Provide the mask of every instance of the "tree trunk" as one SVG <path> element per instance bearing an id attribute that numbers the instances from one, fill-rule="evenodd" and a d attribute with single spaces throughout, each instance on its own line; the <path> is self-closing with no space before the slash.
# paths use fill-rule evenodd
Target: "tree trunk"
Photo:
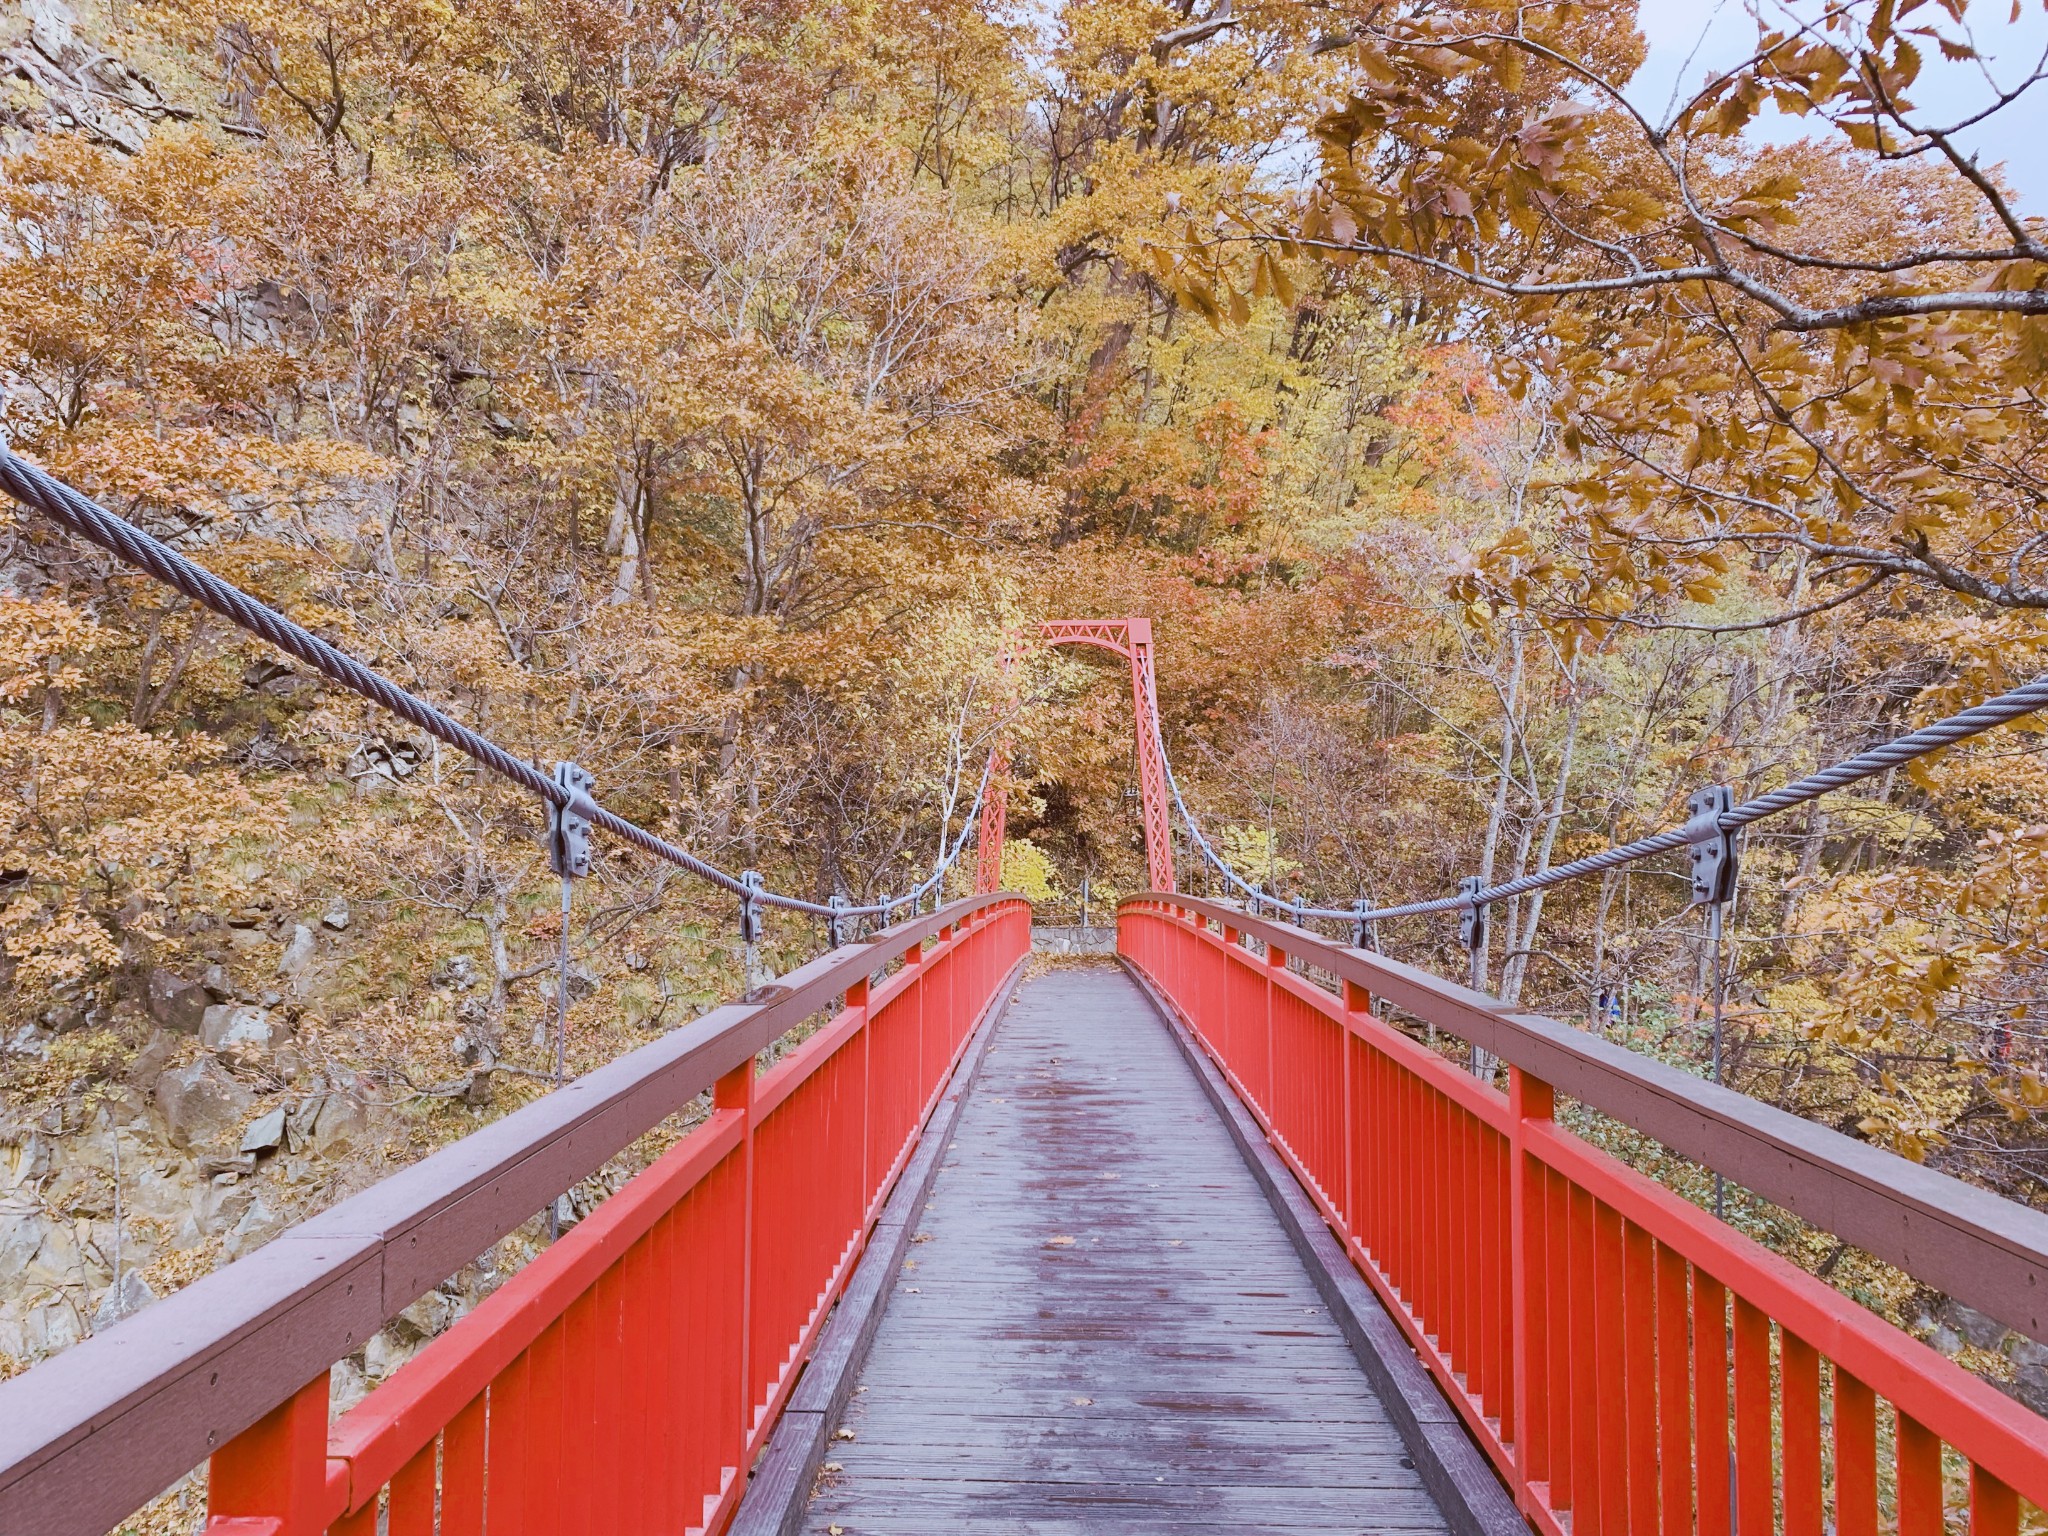
<path id="1" fill-rule="evenodd" d="M 1576 686 L 1576 661 L 1566 671 L 1566 682 L 1573 690 L 1557 772 L 1532 873 L 1541 873 L 1550 869 L 1554 846 L 1566 806 L 1578 732 L 1583 711 L 1582 696 Z M 1542 888 L 1530 894 L 1519 932 L 1510 932 L 1510 951 L 1505 960 L 1499 994 L 1504 1003 L 1518 1005 L 1540 926 L 1546 892 Z"/>

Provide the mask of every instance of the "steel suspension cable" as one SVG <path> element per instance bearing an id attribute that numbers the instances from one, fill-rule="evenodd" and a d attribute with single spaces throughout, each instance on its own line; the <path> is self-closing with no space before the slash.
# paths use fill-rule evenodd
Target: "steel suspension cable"
<path id="1" fill-rule="evenodd" d="M 1722 833 L 1732 832 L 1993 729 L 2048 709 L 2048 676 L 2043 676 L 1973 707 L 1900 736 L 1723 812 L 1714 823 Z M 1674 828 L 1538 872 L 1464 894 L 1379 908 L 1322 908 L 1294 904 L 1260 891 L 1237 874 L 1211 847 L 1185 803 L 1167 758 L 1162 735 L 1158 748 L 1173 798 L 1198 850 L 1228 880 L 1255 900 L 1268 901 L 1302 918 L 1373 922 L 1395 918 L 1456 912 L 1493 903 L 1688 847 L 1693 839 L 1687 828 Z"/>
<path id="2" fill-rule="evenodd" d="M 738 877 L 557 783 L 553 778 L 342 651 L 21 457 L 0 437 L 0 484 L 13 498 L 246 631 L 279 648 L 337 684 L 377 704 L 561 810 L 581 816 L 650 855 L 681 868 L 736 896 L 748 891 Z M 839 908 L 761 889 L 752 898 L 765 905 L 821 917 L 882 916 L 908 898 Z M 929 880 L 914 889 L 919 895 L 933 888 L 965 847 L 965 826 L 960 839 Z M 985 767 L 982 784 L 984 794 L 990 778 Z"/>

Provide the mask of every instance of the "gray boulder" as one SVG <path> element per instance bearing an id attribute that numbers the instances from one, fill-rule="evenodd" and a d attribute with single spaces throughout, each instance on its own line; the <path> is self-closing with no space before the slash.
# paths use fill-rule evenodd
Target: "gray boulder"
<path id="1" fill-rule="evenodd" d="M 1998 1350 L 2009 1333 L 2006 1325 L 1978 1310 L 1951 1299 L 1941 1309 L 1938 1320 L 1974 1347 L 1985 1350 Z"/>
<path id="2" fill-rule="evenodd" d="M 280 1106 L 259 1117 L 246 1129 L 238 1150 L 244 1154 L 258 1154 L 278 1150 L 284 1142 L 286 1134 L 286 1110 Z"/>
<path id="3" fill-rule="evenodd" d="M 307 1100 L 295 1115 L 291 1130 L 295 1144 L 303 1144 L 316 1153 L 330 1158 L 344 1154 L 364 1140 L 369 1119 L 362 1104 L 345 1090 L 334 1090 Z"/>
<path id="4" fill-rule="evenodd" d="M 303 924 L 297 924 L 293 928 L 291 937 L 281 957 L 277 968 L 279 974 L 295 977 L 303 973 L 312 962 L 316 954 L 316 941 L 312 930 Z"/>
<path id="5" fill-rule="evenodd" d="M 331 931 L 340 932 L 348 928 L 351 921 L 351 911 L 348 903 L 344 898 L 336 897 L 327 906 L 320 919 L 321 925 Z"/>
<path id="6" fill-rule="evenodd" d="M 5 1054 L 47 1061 L 50 1054 L 50 1038 L 34 1024 L 24 1024 L 4 1043 Z"/>
<path id="7" fill-rule="evenodd" d="M 23 1200 L 0 1202 L 0 1272 L 12 1276 L 22 1275 L 42 1247 L 52 1224 L 34 1201 Z"/>
<path id="8" fill-rule="evenodd" d="M 420 1340 L 432 1338 L 444 1331 L 460 1316 L 462 1310 L 454 1299 L 438 1289 L 426 1293 L 405 1308 L 396 1321 Z"/>
<path id="9" fill-rule="evenodd" d="M 149 1015 L 161 1028 L 178 1033 L 190 1034 L 198 1032 L 204 1014 L 212 1001 L 204 986 L 185 979 L 164 968 L 156 968 L 149 973 L 146 989 L 146 1007 Z"/>
<path id="10" fill-rule="evenodd" d="M 2016 1398 L 2036 1413 L 2048 1416 L 2048 1367 L 2031 1365 L 2022 1367 L 2017 1371 L 2013 1394 Z"/>
<path id="11" fill-rule="evenodd" d="M 267 1052 L 283 1040 L 288 1032 L 266 1009 L 246 1005 L 218 1004 L 205 1009 L 200 1030 L 201 1043 L 213 1052 L 243 1051 Z"/>
<path id="12" fill-rule="evenodd" d="M 224 1256 L 233 1258 L 257 1248 L 289 1224 L 287 1216 L 273 1210 L 260 1193 L 255 1193 L 251 1198 L 232 1228 L 223 1240 L 222 1249 Z"/>
<path id="13" fill-rule="evenodd" d="M 155 1101 L 173 1145 L 183 1148 L 212 1144 L 236 1126 L 253 1103 L 253 1095 L 209 1060 L 204 1060 L 166 1072 L 156 1082 Z"/>
<path id="14" fill-rule="evenodd" d="M 92 1325 L 95 1332 L 101 1331 L 152 1303 L 156 1297 L 141 1275 L 133 1269 L 126 1269 L 121 1275 L 117 1284 L 109 1286 L 93 1316 Z"/>

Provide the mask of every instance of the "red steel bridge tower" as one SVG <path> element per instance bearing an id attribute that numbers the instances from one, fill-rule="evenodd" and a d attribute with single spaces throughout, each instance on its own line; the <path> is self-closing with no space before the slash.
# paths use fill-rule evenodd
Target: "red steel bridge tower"
<path id="1" fill-rule="evenodd" d="M 1079 645 L 1106 650 L 1126 659 L 1130 665 L 1134 732 L 1150 889 L 1166 893 L 1177 890 L 1170 836 L 1170 807 L 1158 717 L 1151 620 L 1142 616 L 1111 619 L 1058 619 L 1041 623 L 1038 640 L 1046 646 Z M 1001 781 L 1008 767 L 1006 749 L 998 745 L 979 825 L 976 892 L 991 893 L 1001 889 L 1001 857 L 1006 833 L 1007 794 Z"/>

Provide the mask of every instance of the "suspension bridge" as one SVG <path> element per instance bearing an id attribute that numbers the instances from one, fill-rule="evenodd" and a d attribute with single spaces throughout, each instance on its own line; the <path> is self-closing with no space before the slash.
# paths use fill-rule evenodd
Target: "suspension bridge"
<path id="1" fill-rule="evenodd" d="M 818 918 L 827 947 L 813 961 L 473 1133 L 0 1387 L 0 1536 L 99 1536 L 204 1466 L 210 1536 L 540 1536 L 561 1533 L 1406 1532 L 1696 1536 L 2020 1536 L 2048 1505 L 2048 1420 L 1574 1132 L 1563 1105 L 1608 1118 L 2032 1339 L 2048 1343 L 2048 1217 L 1609 1042 L 1377 953 L 1377 925 L 1396 916 L 1453 911 L 1475 949 L 1492 903 L 1634 860 L 1683 852 L 1710 922 L 1732 893 L 1745 825 L 2048 705 L 2043 680 L 1746 803 L 1704 785 L 1684 826 L 1530 877 L 1391 907 L 1281 904 L 1219 859 L 1182 797 L 1158 730 L 1152 630 L 1144 619 L 1053 621 L 1038 641 L 1103 648 L 1129 663 L 1150 889 L 1118 907 L 1118 967 L 1030 974 L 1031 907 L 999 889 L 1004 820 L 1000 746 L 956 839 L 918 887 L 866 905 L 784 896 L 607 811 L 576 764 L 541 772 L 3 448 L 0 482 L 16 499 L 523 786 L 549 807 L 549 853 L 567 901 L 600 832 L 678 865 L 736 898 L 743 933 L 772 905 Z M 709 1110 L 674 1146 L 345 1413 L 331 1411 L 330 1371 L 399 1313 L 662 1123 L 708 1098 Z M 1176 813 L 1191 846 L 1239 901 L 1178 890 L 1171 841 Z M 974 894 L 943 896 L 975 828 Z M 802 1026 L 802 1043 L 763 1069 L 762 1052 Z"/>

